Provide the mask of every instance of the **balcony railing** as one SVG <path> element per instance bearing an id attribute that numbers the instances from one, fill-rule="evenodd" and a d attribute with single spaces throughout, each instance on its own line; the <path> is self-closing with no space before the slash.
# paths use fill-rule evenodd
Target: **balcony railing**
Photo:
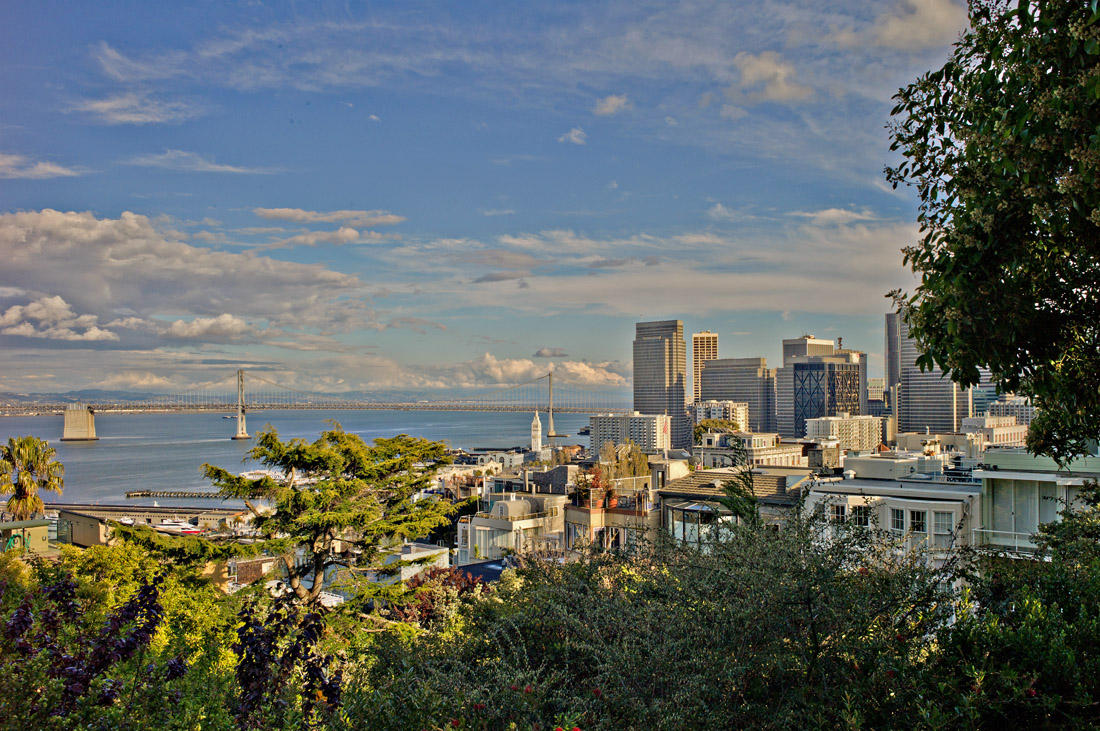
<path id="1" fill-rule="evenodd" d="M 1020 552 L 1035 552 L 1037 548 L 1036 544 L 1031 540 L 1033 533 L 1027 533 L 979 529 L 974 531 L 974 545 L 997 547 Z"/>
<path id="2" fill-rule="evenodd" d="M 552 508 L 548 511 L 515 515 L 500 515 L 484 511 L 476 513 L 475 517 L 497 520 L 504 520 L 512 522 L 537 519 L 547 517 L 552 517 L 558 515 L 558 508 Z"/>

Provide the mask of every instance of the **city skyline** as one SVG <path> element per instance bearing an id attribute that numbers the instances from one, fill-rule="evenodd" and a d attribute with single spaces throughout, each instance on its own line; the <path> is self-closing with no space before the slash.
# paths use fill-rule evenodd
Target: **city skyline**
<path id="1" fill-rule="evenodd" d="M 522 381 L 554 364 L 561 381 L 612 389 L 629 389 L 631 327 L 637 321 L 681 319 L 688 333 L 708 329 L 722 337 L 722 357 L 778 357 L 780 338 L 812 333 L 870 353 L 872 375 L 882 373 L 881 319 L 887 290 L 913 285 L 898 249 L 915 240 L 915 198 L 884 183 L 880 169 L 891 160 L 885 129 L 894 90 L 942 60 L 965 20 L 962 6 L 950 0 L 900 0 L 873 6 L 847 1 L 815 6 L 697 3 L 652 7 L 626 3 L 536 5 L 519 9 L 396 4 L 185 8 L 115 4 L 82 7 L 45 3 L 2 10 L 0 172 L 0 391 L 45 392 L 92 388 L 161 391 L 229 384 L 236 366 L 270 371 L 291 386 L 320 391 L 463 389 Z"/>

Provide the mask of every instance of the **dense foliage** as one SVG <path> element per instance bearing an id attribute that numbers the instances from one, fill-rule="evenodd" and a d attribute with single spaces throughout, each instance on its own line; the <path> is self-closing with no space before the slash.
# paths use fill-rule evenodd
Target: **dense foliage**
<path id="1" fill-rule="evenodd" d="M 345 588 L 360 594 L 376 587 L 363 578 L 398 569 L 400 562 L 386 561 L 385 551 L 395 542 L 419 539 L 438 527 L 448 525 L 457 505 L 442 500 L 420 499 L 418 494 L 432 486 L 431 478 L 438 467 L 449 462 L 445 444 L 403 435 L 366 444 L 358 435 L 347 433 L 336 423 L 312 443 L 298 438 L 283 442 L 271 426 L 256 436 L 256 444 L 249 456 L 282 476 L 251 479 L 208 464 L 203 469 L 225 498 L 242 499 L 254 512 L 252 525 L 265 540 L 260 546 L 280 556 L 289 588 L 302 603 L 317 603 L 325 584 L 314 577 L 325 577 L 332 569 L 341 569 Z M 266 501 L 267 509 L 256 508 L 255 501 Z"/>
<path id="2" fill-rule="evenodd" d="M 1096 0 L 970 0 L 970 24 L 946 64 L 898 92 L 892 146 L 904 156 L 901 164 L 886 173 L 892 183 L 913 185 L 920 196 L 921 240 L 905 250 L 905 260 L 922 279 L 913 295 L 894 294 L 924 353 L 918 361 L 923 368 L 940 367 L 965 386 L 978 383 L 981 368 L 988 368 L 1000 389 L 1029 395 L 1042 412 L 1033 426 L 1029 447 L 1062 460 L 1080 454 L 1087 441 L 1100 435 L 1100 246 L 1100 12 Z"/>

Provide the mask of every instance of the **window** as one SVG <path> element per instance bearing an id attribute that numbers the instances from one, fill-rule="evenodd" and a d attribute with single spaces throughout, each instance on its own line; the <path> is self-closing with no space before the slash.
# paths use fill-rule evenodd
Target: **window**
<path id="1" fill-rule="evenodd" d="M 830 506 L 831 508 L 831 518 L 833 523 L 844 523 L 846 516 L 846 512 L 847 506 L 844 504 L 834 504 Z"/>
<path id="2" fill-rule="evenodd" d="M 934 515 L 933 529 L 934 533 L 934 545 L 938 548 L 946 548 L 950 547 L 952 540 L 954 528 L 954 515 L 950 512 L 942 512 L 936 511 Z"/>
<path id="3" fill-rule="evenodd" d="M 864 505 L 852 506 L 852 513 L 851 520 L 855 525 L 866 528 L 871 526 L 871 511 L 870 506 Z"/>
<path id="4" fill-rule="evenodd" d="M 896 532 L 901 533 L 905 532 L 905 515 L 904 510 L 893 508 L 891 511 L 891 529 Z"/>
<path id="5" fill-rule="evenodd" d="M 914 533 L 927 533 L 927 513 L 924 511 L 911 510 L 910 513 L 910 530 Z"/>

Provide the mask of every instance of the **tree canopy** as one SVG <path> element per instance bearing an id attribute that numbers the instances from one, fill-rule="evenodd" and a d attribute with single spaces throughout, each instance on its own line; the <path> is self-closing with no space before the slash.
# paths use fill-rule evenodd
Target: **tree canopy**
<path id="1" fill-rule="evenodd" d="M 905 261 L 921 279 L 914 293 L 892 293 L 923 353 L 917 363 L 926 370 L 937 366 L 962 385 L 975 385 L 986 368 L 1002 391 L 1027 394 L 1041 411 L 1033 425 L 1028 447 L 1065 462 L 1100 434 L 1100 198 L 1100 13 L 1096 0 L 970 0 L 970 25 L 941 69 L 930 71 L 897 93 L 891 135 L 902 162 L 886 171 L 889 182 L 916 187 L 920 200 L 921 240 L 903 250 Z"/>
<path id="2" fill-rule="evenodd" d="M 333 567 L 346 569 L 348 579 L 391 570 L 395 564 L 383 565 L 385 550 L 400 541 L 421 538 L 448 521 L 457 504 L 418 496 L 428 486 L 437 467 L 450 462 L 445 444 L 403 435 L 377 440 L 371 445 L 335 424 L 312 443 L 301 439 L 280 440 L 276 429 L 269 427 L 259 434 L 249 456 L 282 474 L 278 479 L 266 476 L 254 480 L 208 464 L 203 468 L 223 497 L 244 500 L 254 512 L 253 526 L 280 556 L 287 573 L 289 587 L 301 601 L 314 604 L 318 599 L 326 572 Z"/>

